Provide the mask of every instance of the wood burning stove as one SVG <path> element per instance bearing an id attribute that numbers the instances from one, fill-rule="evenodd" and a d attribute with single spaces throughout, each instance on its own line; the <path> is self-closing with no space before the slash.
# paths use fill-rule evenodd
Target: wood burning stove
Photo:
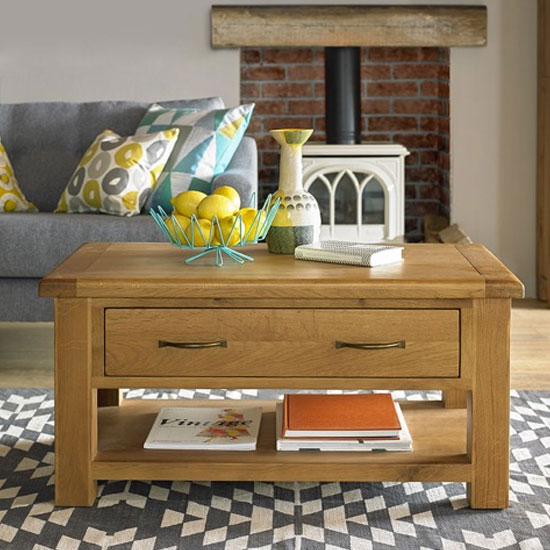
<path id="1" fill-rule="evenodd" d="M 375 242 L 393 240 L 404 240 L 404 158 L 410 153 L 402 145 L 391 143 L 361 144 L 360 47 L 326 47 L 325 52 L 325 94 L 326 144 L 305 145 L 303 153 L 304 173 L 304 188 L 313 194 L 319 203 L 323 222 L 321 237 Z"/>
<path id="2" fill-rule="evenodd" d="M 332 144 L 321 144 L 305 145 L 303 149 L 304 188 L 314 195 L 319 203 L 322 219 L 321 238 L 359 240 L 367 242 L 400 241 L 404 239 L 405 158 L 410 152 L 402 145 L 390 143 L 371 143 L 354 145 Z"/>

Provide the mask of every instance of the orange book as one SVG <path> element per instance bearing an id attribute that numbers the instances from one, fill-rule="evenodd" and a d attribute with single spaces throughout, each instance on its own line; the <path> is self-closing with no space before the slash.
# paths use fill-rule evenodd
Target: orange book
<path id="1" fill-rule="evenodd" d="M 398 437 L 401 426 L 391 394 L 361 394 L 339 395 L 307 394 L 286 394 L 284 400 L 283 437 L 351 437 L 355 438 L 370 437 Z"/>

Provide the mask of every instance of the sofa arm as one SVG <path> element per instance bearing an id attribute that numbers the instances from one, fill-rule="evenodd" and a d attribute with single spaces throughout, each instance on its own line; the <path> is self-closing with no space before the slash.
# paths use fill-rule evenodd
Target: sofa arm
<path id="1" fill-rule="evenodd" d="M 241 198 L 241 204 L 243 207 L 251 205 L 255 207 L 258 199 L 258 182 L 257 159 L 257 151 L 256 142 L 251 137 L 244 137 L 226 170 L 214 178 L 212 186 L 212 190 L 226 185 L 234 188 L 238 191 Z M 254 203 L 250 203 L 254 193 L 255 199 Z"/>

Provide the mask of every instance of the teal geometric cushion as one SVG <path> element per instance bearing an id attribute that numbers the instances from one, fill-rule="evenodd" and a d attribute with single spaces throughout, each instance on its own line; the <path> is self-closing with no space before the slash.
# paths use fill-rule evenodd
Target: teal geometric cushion
<path id="1" fill-rule="evenodd" d="M 208 111 L 198 111 L 190 109 L 170 109 L 154 103 L 150 108 L 138 126 L 136 134 L 152 133 L 171 128 L 178 128 L 180 132 L 175 146 L 170 157 L 146 206 L 155 208 L 161 205 L 168 213 L 173 209 L 169 199 L 188 189 L 210 193 L 214 177 L 225 171 L 241 141 L 249 123 L 255 104 L 247 104 L 232 108 Z"/>

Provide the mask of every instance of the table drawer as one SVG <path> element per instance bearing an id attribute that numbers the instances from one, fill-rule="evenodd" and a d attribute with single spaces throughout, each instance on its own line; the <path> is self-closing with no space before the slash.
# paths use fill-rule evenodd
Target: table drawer
<path id="1" fill-rule="evenodd" d="M 115 376 L 196 376 L 317 377 L 457 377 L 459 373 L 459 310 L 381 310 L 287 309 L 117 309 L 105 310 L 105 374 Z"/>

